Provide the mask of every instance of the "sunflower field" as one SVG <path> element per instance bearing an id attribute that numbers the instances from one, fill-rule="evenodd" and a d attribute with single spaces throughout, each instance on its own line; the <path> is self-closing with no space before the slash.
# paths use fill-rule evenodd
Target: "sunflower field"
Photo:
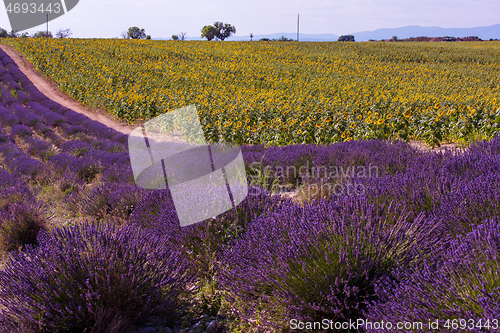
<path id="1" fill-rule="evenodd" d="M 103 109 L 120 119 L 133 123 L 142 122 L 162 113 L 192 104 L 196 105 L 208 140 L 252 144 L 263 143 L 277 145 L 347 141 L 362 139 L 420 140 L 434 146 L 444 142 L 468 142 L 472 140 L 493 138 L 500 130 L 500 42 L 414 43 L 264 42 L 155 41 L 149 40 L 17 38 L 4 40 L 26 55 L 36 68 L 56 82 L 63 91 L 83 104 Z"/>

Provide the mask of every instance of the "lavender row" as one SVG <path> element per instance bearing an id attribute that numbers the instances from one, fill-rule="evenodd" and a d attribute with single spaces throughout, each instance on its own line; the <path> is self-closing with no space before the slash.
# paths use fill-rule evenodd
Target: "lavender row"
<path id="1" fill-rule="evenodd" d="M 18 100 L 23 103 L 35 102 L 49 110 L 60 115 L 63 118 L 59 118 L 52 114 L 47 115 L 52 118 L 48 120 L 49 126 L 65 120 L 72 125 L 76 125 L 84 127 L 89 133 L 99 138 L 110 139 L 117 142 L 126 143 L 126 135 L 120 133 L 96 121 L 92 120 L 84 115 L 75 112 L 49 99 L 34 86 L 24 74 L 3 50 L 0 50 L 0 58 L 4 66 L 0 66 L 0 79 L 9 88 L 1 93 L 7 101 L 1 100 L 6 105 L 12 103 L 14 99 L 9 98 L 7 94 L 10 90 L 15 90 L 19 92 Z M 47 110 L 40 109 L 35 103 L 32 109 L 37 109 L 46 114 Z"/>
<path id="2" fill-rule="evenodd" d="M 374 321 L 408 320 L 453 319 L 457 316 L 477 321 L 482 315 L 491 320 L 498 315 L 499 295 L 495 287 L 500 229 L 498 219 L 475 227 L 471 234 L 454 238 L 447 225 L 422 215 L 410 221 L 408 208 L 396 205 L 385 207 L 360 199 L 335 203 L 324 202 L 304 207 L 264 194 L 260 199 L 246 202 L 237 214 L 239 223 L 245 214 L 249 214 L 248 222 L 242 230 L 223 228 L 217 223 L 203 223 L 181 230 L 176 224 L 168 193 L 156 191 L 140 202 L 139 211 L 133 214 L 134 227 L 117 230 L 84 224 L 81 228 L 93 231 L 83 237 L 80 229 L 57 231 L 53 238 L 38 237 L 43 245 L 29 253 L 29 266 L 19 253 L 0 276 L 4 300 L 18 294 L 26 296 L 6 305 L 22 315 L 23 324 L 46 327 L 54 325 L 98 325 L 83 308 L 106 309 L 106 301 L 131 295 L 127 290 L 113 289 L 115 295 L 103 293 L 101 286 L 107 286 L 106 278 L 97 284 L 89 284 L 82 278 L 82 267 L 99 267 L 106 272 L 113 267 L 114 257 L 109 255 L 120 245 L 135 250 L 126 260 L 131 269 L 121 275 L 120 282 L 135 281 L 140 284 L 150 280 L 135 269 L 147 253 L 167 250 L 183 254 L 188 260 L 183 268 L 183 276 L 192 282 L 204 275 L 215 275 L 235 314 L 247 323 L 258 322 L 259 328 L 278 332 L 289 326 L 291 319 L 302 321 L 320 321 L 325 318 L 340 321 L 367 319 Z M 60 255 L 67 247 L 80 251 L 78 243 L 94 250 L 89 256 L 77 256 L 71 260 Z M 27 266 L 41 275 L 32 274 L 26 284 L 15 282 Z M 101 296 L 103 300 L 78 298 L 82 287 Z M 149 309 L 143 318 L 138 312 L 128 313 L 128 320 L 137 322 L 157 313 Z M 33 317 L 41 303 L 48 312 L 57 314 L 49 317 Z M 152 277 L 174 268 L 156 268 L 152 265 Z M 150 288 L 150 295 L 158 305 L 169 298 L 158 297 Z M 219 223 L 231 226 L 230 214 L 218 218 Z M 109 229 L 114 238 L 129 235 L 119 242 L 108 239 Z M 109 256 L 110 262 L 93 257 L 94 253 Z M 53 296 L 52 282 L 57 284 L 56 295 L 70 295 L 63 298 Z M 64 270 L 66 282 L 57 280 L 63 277 L 51 274 Z M 460 291 L 465 285 L 470 291 L 468 298 Z M 4 320 L 10 325 L 19 325 L 11 317 Z M 177 278 L 171 282 L 183 285 L 186 280 Z M 34 285 L 38 288 L 32 295 L 27 288 Z M 43 303 L 33 301 L 35 294 L 40 296 Z M 260 209 L 260 214 L 251 215 L 254 209 Z M 103 188 L 94 192 L 102 195 Z M 145 248 L 142 242 L 152 245 Z M 56 244 L 60 250 L 53 252 Z M 464 270 L 464 265 L 472 271 Z"/>

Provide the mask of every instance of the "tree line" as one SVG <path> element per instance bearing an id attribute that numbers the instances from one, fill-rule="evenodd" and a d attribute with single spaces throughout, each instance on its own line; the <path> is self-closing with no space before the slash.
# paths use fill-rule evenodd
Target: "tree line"
<path id="1" fill-rule="evenodd" d="M 21 34 L 16 31 L 12 30 L 9 33 L 7 30 L 0 27 L 0 38 L 28 38 L 32 37 L 36 38 L 40 37 L 53 38 L 66 38 L 71 37 L 72 33 L 70 29 L 60 29 L 53 35 L 51 31 L 39 31 L 30 36 L 30 34 L 26 32 Z"/>

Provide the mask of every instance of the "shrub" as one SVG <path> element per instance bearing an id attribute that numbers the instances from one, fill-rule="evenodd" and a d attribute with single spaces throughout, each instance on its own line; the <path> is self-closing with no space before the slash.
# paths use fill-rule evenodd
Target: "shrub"
<path id="1" fill-rule="evenodd" d="M 137 226 L 147 229 L 162 235 L 166 235 L 180 231 L 180 224 L 170 192 L 167 190 L 154 190 L 145 192 L 141 200 L 137 203 L 136 208 L 130 216 L 129 224 Z"/>
<path id="2" fill-rule="evenodd" d="M 73 163 L 77 164 L 79 162 L 79 158 L 75 156 L 67 154 L 68 153 L 60 153 L 49 158 L 48 161 L 53 167 L 55 169 L 62 172 L 63 171 L 71 164 Z"/>
<path id="3" fill-rule="evenodd" d="M 13 103 L 17 102 L 17 101 L 7 89 L 3 88 L 3 85 L 0 90 L 0 100 L 3 104 L 3 105 L 7 106 Z"/>
<path id="4" fill-rule="evenodd" d="M 102 168 L 97 164 L 93 161 L 88 160 L 83 158 L 77 158 L 71 162 L 68 166 L 68 170 L 76 174 L 79 178 L 83 180 L 87 183 L 91 183 L 95 179 L 98 174 L 102 172 Z"/>
<path id="5" fill-rule="evenodd" d="M 20 90 L 18 90 L 17 93 L 17 98 L 21 103 L 26 104 L 32 101 L 32 100 L 27 94 Z"/>
<path id="6" fill-rule="evenodd" d="M 20 121 L 18 117 L 12 114 L 8 114 L 10 115 L 6 115 L 2 120 L 1 126 L 4 127 L 10 127 L 16 125 L 20 123 Z"/>
<path id="7" fill-rule="evenodd" d="M 28 189 L 20 180 L 9 173 L 6 170 L 0 169 L 0 211 L 4 210 L 10 205 L 14 203 L 21 202 L 29 202 L 33 197 L 32 193 Z"/>
<path id="8" fill-rule="evenodd" d="M 447 238 L 439 226 L 420 217 L 412 222 L 407 221 L 408 212 L 398 207 L 378 207 L 363 200 L 355 201 L 351 199 L 341 203 L 322 202 L 302 208 L 293 204 L 255 220 L 239 241 L 224 252 L 218 271 L 221 277 L 221 287 L 227 292 L 228 300 L 234 304 L 232 310 L 249 323 L 259 321 L 259 328 L 270 327 L 278 328 L 286 327 L 292 318 L 305 321 L 321 321 L 324 317 L 335 321 L 361 318 L 361 312 L 372 299 L 375 285 L 380 278 L 387 276 L 399 265 L 406 267 L 416 264 L 422 259 L 433 255 L 439 240 L 444 242 Z"/>
<path id="9" fill-rule="evenodd" d="M 50 173 L 47 167 L 40 161 L 34 159 L 28 156 L 23 154 L 9 160 L 6 164 L 10 171 L 17 176 L 26 181 L 43 182 L 49 181 Z"/>
<path id="10" fill-rule="evenodd" d="M 71 140 L 66 142 L 61 145 L 61 150 L 63 151 L 79 157 L 84 155 L 88 152 L 92 150 L 92 146 L 91 145 L 80 140 Z"/>
<path id="11" fill-rule="evenodd" d="M 111 167 L 106 169 L 103 173 L 102 180 L 106 182 L 112 182 L 120 184 L 135 184 L 133 172 L 130 163 L 128 164 L 114 163 Z"/>
<path id="12" fill-rule="evenodd" d="M 29 155 L 34 156 L 41 156 L 41 154 L 47 151 L 51 148 L 51 145 L 49 144 L 45 141 L 41 139 L 37 138 L 34 138 L 26 142 L 29 144 L 28 153 Z"/>
<path id="13" fill-rule="evenodd" d="M 37 234 L 42 230 L 46 230 L 47 213 L 41 204 L 31 200 L 27 202 L 14 202 L 7 205 L 0 214 L 0 248 L 5 251 L 11 251 L 20 249 L 27 245 L 37 245 Z"/>
<path id="14" fill-rule="evenodd" d="M 65 131 L 66 136 L 68 136 L 69 137 L 78 133 L 85 133 L 86 131 L 84 127 L 76 125 L 72 125 L 67 129 Z"/>
<path id="15" fill-rule="evenodd" d="M 12 258 L 0 273 L 0 296 L 1 312 L 8 320 L 12 326 L 32 328 L 36 332 L 58 331 L 73 332 L 116 332 L 131 331 L 130 326 L 136 324 L 142 324 L 153 316 L 158 317 L 162 324 L 172 324 L 180 306 L 179 296 L 190 278 L 185 274 L 188 262 L 162 238 L 139 229 L 128 227 L 119 228 L 102 224 L 85 224 L 69 228 L 55 229 L 52 234 L 45 233 L 39 236 L 39 247 L 13 253 Z"/>
<path id="16" fill-rule="evenodd" d="M 127 221 L 137 205 L 140 201 L 145 191 L 141 188 L 134 185 L 121 185 L 104 183 L 93 188 L 85 197 L 80 204 L 80 212 L 97 219 L 112 218 L 121 224 Z"/>
<path id="17" fill-rule="evenodd" d="M 94 149 L 101 150 L 111 152 L 124 152 L 125 150 L 125 146 L 116 142 L 109 140 L 97 140 L 91 144 L 96 148 Z"/>
<path id="18" fill-rule="evenodd" d="M 426 261 L 424 265 L 407 270 L 398 270 L 395 274 L 397 281 L 385 280 L 378 284 L 376 290 L 379 300 L 370 304 L 366 311 L 368 321 L 388 321 L 392 320 L 414 322 L 421 321 L 425 324 L 431 321 L 439 320 L 439 327 L 443 327 L 447 319 L 456 320 L 457 324 L 461 325 L 459 320 L 473 320 L 475 324 L 481 320 L 484 325 L 487 319 L 493 325 L 492 320 L 500 316 L 500 283 L 498 276 L 500 265 L 498 258 L 500 254 L 500 221 L 498 217 L 479 226 L 472 232 L 450 243 L 449 250 L 437 261 Z M 469 331 L 469 326 L 463 327 L 457 326 L 464 331 L 484 332 L 483 328 L 476 327 Z"/>
<path id="19" fill-rule="evenodd" d="M 24 125 L 16 125 L 12 127 L 11 134 L 14 138 L 16 136 L 20 137 L 27 136 L 29 135 L 30 137 L 33 133 L 32 130 L 28 127 Z"/>
<path id="20" fill-rule="evenodd" d="M 5 131 L 4 129 L 0 127 L 0 143 L 7 142 L 11 140 L 9 136 Z"/>

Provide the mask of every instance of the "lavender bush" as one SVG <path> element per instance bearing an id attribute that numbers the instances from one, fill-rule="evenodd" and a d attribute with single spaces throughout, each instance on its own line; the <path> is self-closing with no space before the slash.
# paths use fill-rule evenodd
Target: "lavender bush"
<path id="1" fill-rule="evenodd" d="M 17 93 L 17 100 L 23 104 L 26 104 L 32 101 L 32 100 L 26 93 L 21 90 L 18 90 Z"/>
<path id="2" fill-rule="evenodd" d="M 80 140 L 70 140 L 61 145 L 61 151 L 66 152 L 76 156 L 82 156 L 84 155 L 91 150 L 92 150 L 92 146 Z"/>
<path id="3" fill-rule="evenodd" d="M 33 133 L 31 129 L 27 126 L 23 125 L 16 125 L 12 127 L 11 132 L 11 136 L 15 137 L 18 136 L 18 137 L 31 136 Z"/>
<path id="4" fill-rule="evenodd" d="M 469 332 L 494 332 L 494 322 L 500 314 L 500 283 L 498 279 L 500 242 L 500 221 L 497 217 L 480 225 L 472 232 L 451 242 L 449 250 L 443 254 L 439 261 L 426 261 L 424 265 L 404 270 L 398 270 L 395 274 L 397 281 L 383 280 L 377 285 L 376 292 L 379 296 L 379 300 L 370 304 L 366 311 L 368 321 L 394 321 L 421 322 L 426 324 L 430 321 L 439 320 L 442 330 L 449 319 L 449 331 L 454 320 L 457 329 Z M 430 327 L 424 327 L 424 331 L 430 331 Z M 477 326 L 478 322 L 486 326 Z M 474 322 L 471 329 L 470 320 Z"/>
<path id="5" fill-rule="evenodd" d="M 119 223 L 123 223 L 126 222 L 140 201 L 145 191 L 141 188 L 134 185 L 121 185 L 105 183 L 95 187 L 87 194 L 79 205 L 81 213 L 97 219 L 112 219 Z"/>
<path id="6" fill-rule="evenodd" d="M 71 162 L 68 166 L 68 170 L 73 173 L 77 175 L 80 179 L 85 181 L 87 183 L 91 183 L 96 177 L 99 174 L 103 171 L 99 164 L 93 161 L 85 159 L 76 159 Z"/>
<path id="7" fill-rule="evenodd" d="M 358 319 L 362 311 L 372 298 L 375 285 L 378 279 L 391 275 L 393 269 L 400 265 L 408 267 L 433 254 L 441 240 L 446 238 L 441 227 L 421 217 L 411 222 L 406 221 L 408 213 L 399 208 L 387 209 L 370 205 L 365 201 L 354 203 L 347 201 L 341 206 L 325 202 L 318 205 L 301 208 L 295 205 L 290 205 L 252 223 L 248 232 L 233 246 L 227 249 L 222 258 L 219 270 L 222 287 L 235 305 L 232 310 L 249 322 L 259 320 L 263 326 L 268 325 L 276 328 L 285 327 L 290 319 L 309 320 L 320 320 L 327 318 L 334 320 Z"/>
<path id="8" fill-rule="evenodd" d="M 161 237 L 130 227 L 117 228 L 109 225 L 99 224 L 83 224 L 70 228 L 55 229 L 53 233 L 40 235 L 38 247 L 15 253 L 0 274 L 0 303 L 4 321 L 12 327 L 27 327 L 36 332 L 57 331 L 83 332 L 84 331 L 114 332 L 132 331 L 131 327 L 145 322 L 150 317 L 156 317 L 164 324 L 172 324 L 175 320 L 179 305 L 179 295 L 185 288 L 189 278 L 185 273 L 188 263 L 178 251 L 167 245 Z"/>
<path id="9" fill-rule="evenodd" d="M 11 127 L 20 123 L 20 121 L 18 117 L 12 114 L 9 114 L 2 118 L 1 126 L 5 128 L 6 127 Z"/>
<path id="10" fill-rule="evenodd" d="M 37 236 L 41 230 L 47 230 L 47 213 L 42 204 L 33 200 L 26 201 L 28 202 L 15 201 L 8 203 L 0 212 L 0 249 L 4 251 L 11 251 L 21 249 L 27 245 L 37 245 Z"/>
<path id="11" fill-rule="evenodd" d="M 17 99 L 13 97 L 13 96 L 10 92 L 10 91 L 2 87 L 0 87 L 0 101 L 4 104 L 2 105 L 8 106 L 13 103 L 17 102 Z"/>

